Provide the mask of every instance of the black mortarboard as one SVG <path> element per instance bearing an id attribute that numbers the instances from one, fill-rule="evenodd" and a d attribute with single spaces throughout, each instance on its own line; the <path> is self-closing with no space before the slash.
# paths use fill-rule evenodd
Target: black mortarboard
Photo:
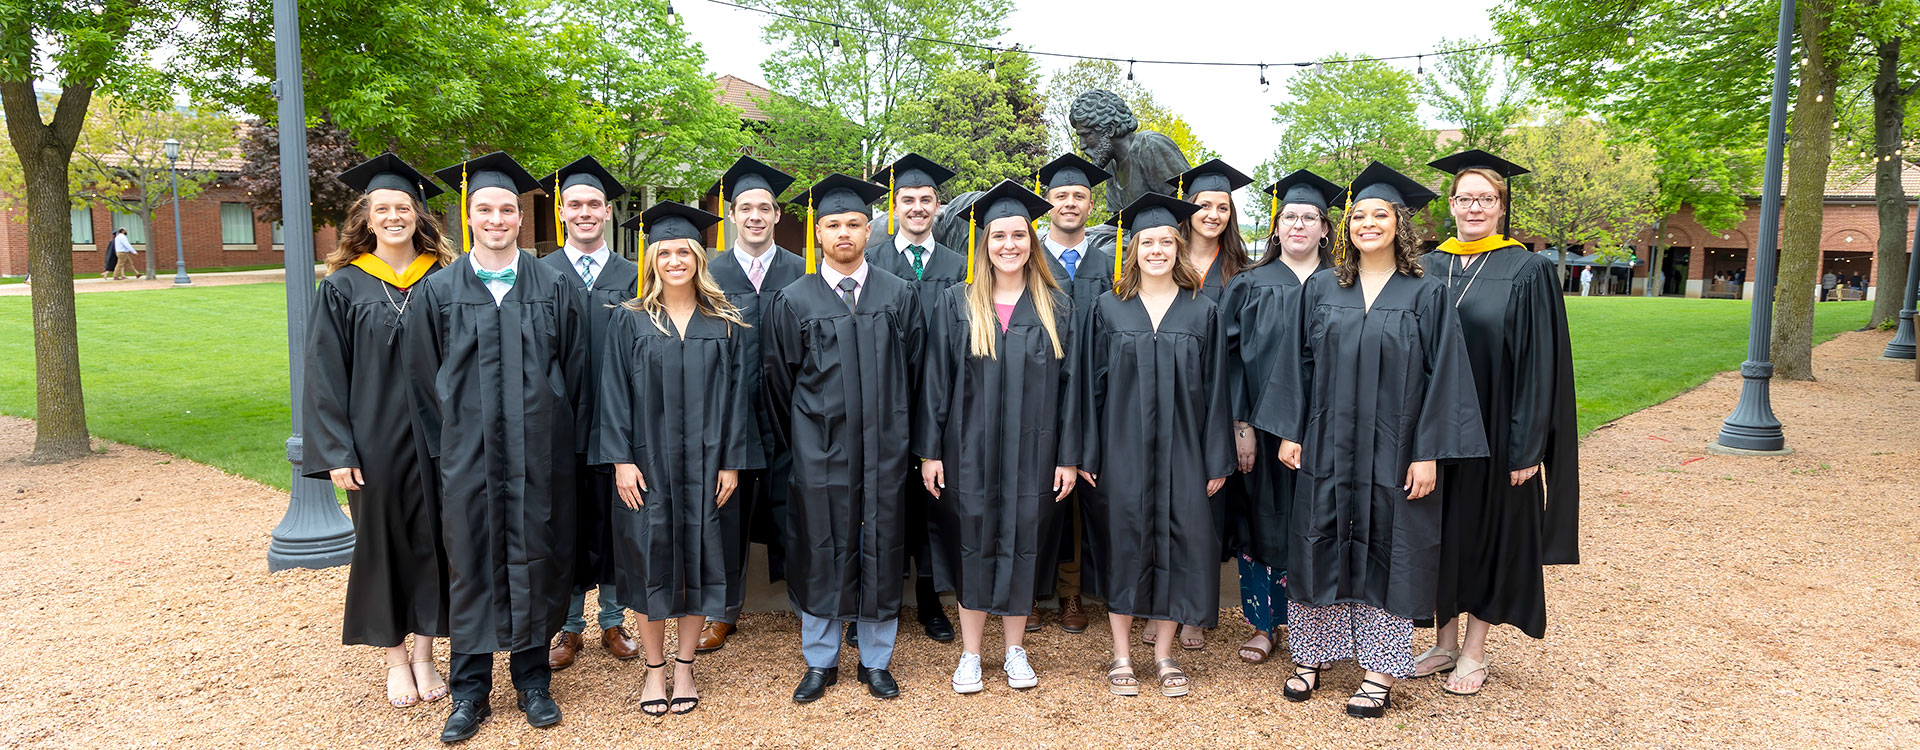
<path id="1" fill-rule="evenodd" d="M 338 176 L 339 180 L 358 192 L 367 193 L 380 189 L 392 189 L 406 192 L 421 202 L 444 193 L 442 189 L 395 154 L 387 152 L 344 171 Z"/>
<path id="2" fill-rule="evenodd" d="M 767 190 L 775 200 L 795 181 L 793 177 L 751 157 L 742 155 L 705 194 L 709 196 L 719 195 L 724 202 L 731 202 L 741 192 L 757 189 Z"/>
<path id="3" fill-rule="evenodd" d="M 909 153 L 877 171 L 872 179 L 876 183 L 884 182 L 893 190 L 910 187 L 936 187 L 955 176 L 955 172 L 916 154 Z"/>
<path id="4" fill-rule="evenodd" d="M 1231 192 L 1252 183 L 1252 179 L 1219 159 L 1212 159 L 1177 176 L 1166 180 L 1166 184 L 1176 186 L 1182 199 L 1203 192 Z"/>
<path id="5" fill-rule="evenodd" d="M 835 172 L 808 189 L 800 198 L 801 206 L 812 208 L 816 216 L 825 216 L 856 211 L 871 218 L 871 204 L 888 193 L 884 186 Z"/>
<path id="6" fill-rule="evenodd" d="M 1064 186 L 1084 186 L 1090 189 L 1111 178 L 1111 174 L 1076 154 L 1069 152 L 1053 160 L 1039 169 L 1037 176 L 1047 191 Z"/>
<path id="7" fill-rule="evenodd" d="M 1372 161 L 1349 185 L 1350 203 L 1356 204 L 1362 199 L 1377 198 L 1403 206 L 1412 211 L 1419 210 L 1436 197 L 1435 193 L 1411 178 L 1377 161 Z"/>
<path id="8" fill-rule="evenodd" d="M 540 180 L 540 187 L 557 198 L 566 189 L 576 185 L 589 185 L 601 191 L 606 199 L 610 201 L 627 193 L 626 188 L 592 156 L 585 156 L 561 168 Z"/>
<path id="9" fill-rule="evenodd" d="M 1344 205 L 1343 189 L 1338 185 L 1306 169 L 1301 169 L 1290 173 L 1263 191 L 1274 197 L 1276 214 L 1278 206 L 1290 204 L 1312 205 L 1324 212 L 1333 207 Z"/>
<path id="10" fill-rule="evenodd" d="M 505 188 L 517 194 L 529 193 L 540 188 L 539 182 L 511 157 L 501 150 L 461 163 L 435 171 L 435 176 L 455 190 L 461 190 L 463 173 L 465 177 L 465 189 L 470 192 L 489 187 Z"/>
<path id="11" fill-rule="evenodd" d="M 640 214 L 623 222 L 622 226 L 643 229 L 647 245 L 673 239 L 690 239 L 704 247 L 704 231 L 720 221 L 719 217 L 706 211 L 677 202 L 662 200 Z"/>
<path id="12" fill-rule="evenodd" d="M 1199 209 L 1195 204 L 1159 193 L 1149 192 L 1139 197 L 1104 223 L 1116 226 L 1114 277 L 1118 281 L 1123 267 L 1122 259 L 1125 253 L 1126 232 L 1137 232 L 1160 227 L 1178 227 Z"/>
<path id="13" fill-rule="evenodd" d="M 1466 169 L 1478 167 L 1491 169 L 1506 179 L 1530 173 L 1530 170 L 1513 163 L 1480 149 L 1471 149 L 1432 161 L 1427 165 L 1445 172 L 1456 175 Z"/>
<path id="14" fill-rule="evenodd" d="M 1051 202 L 1037 196 L 1027 188 L 1010 180 L 1003 180 L 978 198 L 967 210 L 973 225 L 984 230 L 990 222 L 1012 216 L 1017 216 L 1030 222 L 1036 217 L 1044 215 L 1053 209 Z"/>

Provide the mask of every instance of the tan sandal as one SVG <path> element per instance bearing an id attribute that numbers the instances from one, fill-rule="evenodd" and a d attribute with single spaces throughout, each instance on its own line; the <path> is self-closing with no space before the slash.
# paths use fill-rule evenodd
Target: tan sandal
<path id="1" fill-rule="evenodd" d="M 1198 627 L 1191 628 L 1200 634 L 1190 639 L 1183 634 L 1190 626 L 1183 625 L 1175 631 L 1182 649 L 1192 651 L 1204 650 L 1205 644 L 1206 630 Z"/>
<path id="2" fill-rule="evenodd" d="M 1437 644 L 1414 659 L 1417 667 L 1411 677 L 1415 679 L 1427 678 L 1439 673 L 1455 671 L 1461 653 L 1459 649 L 1446 649 Z M 1422 671 L 1420 665 L 1431 658 L 1446 657 L 1446 662 L 1430 670 Z"/>
<path id="3" fill-rule="evenodd" d="M 1277 642 L 1277 638 L 1274 633 L 1263 631 L 1257 631 L 1256 637 L 1267 638 L 1268 646 L 1264 648 L 1251 645 L 1252 639 L 1240 647 L 1240 658 L 1245 662 L 1251 664 L 1260 664 L 1267 660 Z M 1257 657 L 1248 657 L 1249 653 L 1257 654 Z"/>
<path id="4" fill-rule="evenodd" d="M 410 662 L 408 666 L 427 665 L 426 671 L 436 680 L 440 680 L 441 684 L 437 687 L 418 692 L 422 701 L 430 703 L 445 698 L 449 693 L 449 687 L 440 677 L 434 664 L 434 659 L 430 658 Z M 420 670 L 414 668 L 412 671 L 417 690 L 421 683 Z"/>
<path id="5" fill-rule="evenodd" d="M 389 703 L 395 708 L 407 708 L 415 705 L 421 701 L 417 689 L 413 687 L 413 678 L 410 668 L 410 664 L 404 663 L 387 666 L 387 695 Z M 399 697 L 395 697 L 394 688 L 394 669 L 409 670 L 405 673 L 407 680 L 408 690 Z"/>
<path id="6" fill-rule="evenodd" d="M 1117 696 L 1137 696 L 1139 692 L 1139 684 L 1129 658 L 1117 657 L 1107 663 L 1105 668 L 1109 690 L 1113 694 Z M 1130 681 L 1124 683 L 1120 680 Z"/>
<path id="7" fill-rule="evenodd" d="M 1156 679 L 1160 686 L 1163 696 L 1170 697 L 1181 697 L 1187 695 L 1190 689 L 1190 680 L 1185 672 L 1181 670 L 1176 660 L 1170 657 L 1160 660 L 1156 663 L 1157 673 Z M 1175 685 L 1171 683 L 1176 679 L 1180 680 L 1181 684 Z"/>
<path id="8" fill-rule="evenodd" d="M 1465 697 L 1477 695 L 1484 687 L 1486 683 L 1490 664 L 1490 657 L 1485 661 L 1478 661 L 1463 655 L 1458 658 L 1454 673 L 1447 682 L 1442 684 L 1442 690 L 1448 694 Z M 1481 684 L 1470 691 L 1453 690 L 1449 685 L 1453 679 L 1471 676 L 1477 673 L 1481 674 Z"/>

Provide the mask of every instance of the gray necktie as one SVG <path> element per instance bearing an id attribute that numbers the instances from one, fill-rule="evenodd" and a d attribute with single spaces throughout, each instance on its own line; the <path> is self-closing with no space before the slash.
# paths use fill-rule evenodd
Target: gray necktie
<path id="1" fill-rule="evenodd" d="M 855 292 L 858 287 L 858 283 L 853 277 L 843 277 L 837 285 L 840 290 L 850 312 L 854 312 L 856 300 Z"/>

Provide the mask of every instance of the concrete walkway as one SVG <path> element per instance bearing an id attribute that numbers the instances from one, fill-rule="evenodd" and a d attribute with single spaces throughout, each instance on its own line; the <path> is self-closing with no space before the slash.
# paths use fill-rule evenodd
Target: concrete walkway
<path id="1" fill-rule="evenodd" d="M 97 277 L 76 279 L 74 285 L 76 293 L 154 290 L 175 288 L 172 269 L 162 269 L 155 280 L 150 281 L 131 278 L 117 281 L 101 279 Z M 279 282 L 284 279 L 284 269 L 267 269 L 262 270 L 208 273 L 189 273 L 193 287 Z M 0 285 L 0 296 L 31 296 L 31 286 L 27 284 Z M 315 265 L 315 279 L 324 275 L 324 265 Z"/>

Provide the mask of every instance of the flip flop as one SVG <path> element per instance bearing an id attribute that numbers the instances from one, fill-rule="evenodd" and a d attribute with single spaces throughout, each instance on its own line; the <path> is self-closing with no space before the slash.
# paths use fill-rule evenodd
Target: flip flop
<path id="1" fill-rule="evenodd" d="M 1438 644 L 1415 658 L 1416 669 L 1411 678 L 1416 679 L 1427 678 L 1443 672 L 1450 672 L 1455 669 L 1461 653 L 1459 649 L 1445 649 Z M 1420 664 L 1434 657 L 1445 657 L 1448 661 L 1435 668 L 1424 672 L 1420 671 Z"/>
<path id="2" fill-rule="evenodd" d="M 1442 684 L 1442 691 L 1452 695 L 1466 697 L 1477 695 L 1485 686 L 1487 680 L 1490 657 L 1485 661 L 1476 661 L 1469 657 L 1463 655 L 1458 658 L 1456 667 L 1454 672 L 1447 682 Z M 1454 690 L 1448 686 L 1452 679 L 1474 675 L 1476 673 L 1482 673 L 1481 685 L 1469 691 Z"/>
<path id="3" fill-rule="evenodd" d="M 1240 647 L 1240 658 L 1248 664 L 1260 664 L 1267 660 L 1275 644 L 1276 640 L 1272 634 L 1267 632 L 1260 632 L 1257 636 L 1266 638 L 1269 644 L 1265 649 L 1251 645 L 1251 639 Z M 1258 654 L 1257 658 L 1248 658 L 1249 652 Z"/>

